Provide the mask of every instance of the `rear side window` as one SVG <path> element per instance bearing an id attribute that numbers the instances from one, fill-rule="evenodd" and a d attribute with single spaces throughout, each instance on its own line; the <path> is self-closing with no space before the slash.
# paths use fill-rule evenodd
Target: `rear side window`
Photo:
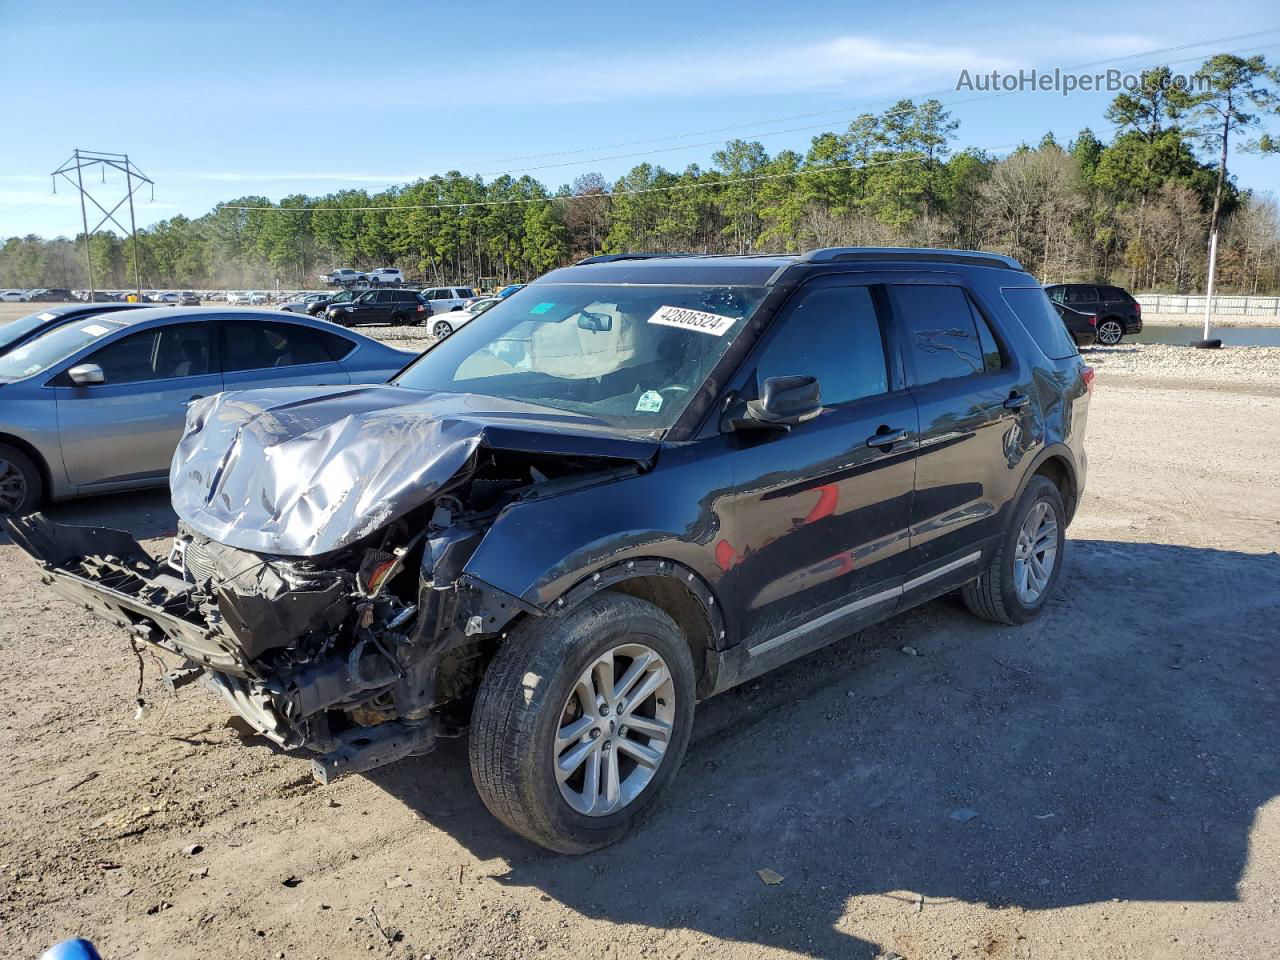
<path id="1" fill-rule="evenodd" d="M 1093 287 L 1074 286 L 1066 288 L 1066 293 L 1064 301 L 1067 305 L 1096 303 L 1099 299 L 1097 289 Z"/>
<path id="2" fill-rule="evenodd" d="M 1046 356 L 1055 359 L 1061 359 L 1076 355 L 1078 351 L 1062 320 L 1041 288 L 1002 288 L 1002 294 L 1006 302 Z"/>
<path id="3" fill-rule="evenodd" d="M 884 348 L 876 309 L 868 286 L 824 287 L 804 292 L 782 319 L 782 325 L 760 357 L 756 367 L 757 384 L 771 377 L 788 376 L 815 376 L 818 380 L 823 406 L 839 405 L 865 397 L 886 393 L 888 388 Z"/>
<path id="4" fill-rule="evenodd" d="M 352 352 L 355 346 L 354 342 L 343 336 L 336 334 L 314 330 L 308 330 L 312 335 L 317 338 L 331 359 L 337 361 L 342 359 Z"/>
<path id="5" fill-rule="evenodd" d="M 999 352 L 984 321 L 977 317 L 966 292 L 960 286 L 919 284 L 890 286 L 895 306 L 902 320 L 908 350 L 914 365 L 914 383 L 920 386 L 941 381 L 972 376 L 987 371 L 989 362 L 999 368 Z M 983 325 L 984 338 L 979 335 L 979 323 Z M 994 361 L 986 354 L 994 350 Z"/>
<path id="6" fill-rule="evenodd" d="M 1125 291 L 1119 288 L 1111 287 L 1099 288 L 1103 299 L 1111 301 L 1116 301 L 1131 302 L 1133 298 Z"/>
<path id="7" fill-rule="evenodd" d="M 330 362 L 332 358 L 318 331 L 292 324 L 234 319 L 229 319 L 224 326 L 225 336 L 224 371 L 229 372 Z"/>

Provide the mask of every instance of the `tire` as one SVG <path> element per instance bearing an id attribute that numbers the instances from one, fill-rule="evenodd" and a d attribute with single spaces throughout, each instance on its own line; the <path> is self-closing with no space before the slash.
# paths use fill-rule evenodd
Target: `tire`
<path id="1" fill-rule="evenodd" d="M 1033 477 L 1017 503 L 1011 521 L 987 567 L 978 578 L 961 588 L 961 595 L 967 608 L 975 615 L 991 621 L 1012 625 L 1027 623 L 1037 617 L 1055 590 L 1065 559 L 1065 511 L 1060 493 L 1055 485 L 1044 476 Z M 1032 600 L 1019 589 L 1017 581 L 1023 568 L 1030 565 L 1032 571 L 1043 568 L 1043 559 L 1039 568 L 1019 559 L 1024 543 L 1024 527 L 1034 511 L 1039 511 L 1042 504 L 1045 508 L 1045 515 L 1051 517 L 1055 525 L 1052 537 L 1045 536 L 1045 546 L 1052 546 L 1052 563 L 1045 582 Z M 1037 555 L 1043 558 L 1046 554 L 1036 550 Z"/>
<path id="2" fill-rule="evenodd" d="M 1104 346 L 1116 346 L 1122 341 L 1124 334 L 1124 329 L 1120 320 L 1116 318 L 1109 318 L 1099 323 L 1097 329 L 1097 343 Z"/>
<path id="3" fill-rule="evenodd" d="M 435 337 L 441 339 L 447 337 L 453 333 L 453 327 L 447 320 L 439 320 L 432 324 L 432 332 Z"/>
<path id="4" fill-rule="evenodd" d="M 688 645 L 672 618 L 648 602 L 623 594 L 602 592 L 563 615 L 527 620 L 511 632 L 487 669 L 473 709 L 469 746 L 470 766 L 477 791 L 488 810 L 510 829 L 539 845 L 558 853 L 581 854 L 612 844 L 636 829 L 674 779 L 688 744 L 694 714 L 695 676 Z M 642 672 L 631 692 L 655 683 L 654 691 L 630 705 L 621 697 L 611 715 L 607 702 L 588 715 L 578 697 L 585 677 L 594 679 L 596 666 L 607 656 L 614 665 L 616 682 L 626 677 L 627 656 L 613 657 L 626 650 L 636 655 L 629 664 L 655 653 L 667 674 Z M 665 750 L 650 748 L 662 738 L 641 734 L 648 742 L 642 745 L 621 721 L 668 728 Z M 620 773 L 613 799 L 592 788 L 588 776 L 594 762 L 599 782 L 607 783 L 611 765 Z M 562 784 L 555 768 L 576 754 L 583 758 Z M 643 765 L 631 758 L 636 744 L 658 757 L 655 765 Z M 572 733 L 558 751 L 556 740 L 562 729 L 585 723 L 582 734 Z"/>
<path id="5" fill-rule="evenodd" d="M 0 517 L 7 514 L 22 515 L 35 511 L 43 501 L 45 493 L 43 475 L 38 467 L 27 454 L 11 445 L 0 443 Z"/>

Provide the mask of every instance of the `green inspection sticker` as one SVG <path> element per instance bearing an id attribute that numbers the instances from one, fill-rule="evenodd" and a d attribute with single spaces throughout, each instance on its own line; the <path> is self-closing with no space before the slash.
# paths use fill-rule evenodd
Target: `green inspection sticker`
<path id="1" fill-rule="evenodd" d="M 553 302 L 543 302 L 536 305 L 530 309 L 529 313 L 535 315 L 541 315 L 550 311 L 555 305 Z"/>

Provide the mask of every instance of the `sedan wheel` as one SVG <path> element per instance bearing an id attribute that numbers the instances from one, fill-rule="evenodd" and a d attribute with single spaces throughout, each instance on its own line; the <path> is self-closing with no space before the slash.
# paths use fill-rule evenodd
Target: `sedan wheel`
<path id="1" fill-rule="evenodd" d="M 588 816 L 607 816 L 627 806 L 648 786 L 662 764 L 671 736 L 675 715 L 676 696 L 673 679 L 664 659 L 648 646 L 630 642 L 607 651 L 581 674 L 563 707 L 552 760 L 561 795 L 573 810 Z"/>
<path id="2" fill-rule="evenodd" d="M 5 459 L 0 459 L 0 515 L 16 512 L 27 499 L 28 489 L 25 476 L 12 461 Z"/>
<path id="3" fill-rule="evenodd" d="M 0 516 L 8 514 L 25 514 L 39 506 L 44 494 L 42 475 L 36 465 L 24 452 L 6 444 L 0 444 Z"/>
<path id="4" fill-rule="evenodd" d="M 438 338 L 443 338 L 449 336 L 453 331 L 451 324 L 446 321 L 442 320 L 436 322 L 432 328 L 433 335 Z"/>
<path id="5" fill-rule="evenodd" d="M 1106 320 L 1097 327 L 1097 341 L 1104 345 L 1110 346 L 1120 343 L 1123 336 L 1123 328 L 1118 320 Z"/>

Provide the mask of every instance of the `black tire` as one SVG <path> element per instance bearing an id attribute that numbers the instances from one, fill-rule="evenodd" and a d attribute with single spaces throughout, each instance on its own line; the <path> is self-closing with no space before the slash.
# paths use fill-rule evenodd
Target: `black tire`
<path id="1" fill-rule="evenodd" d="M 437 338 L 442 339 L 452 334 L 453 328 L 451 324 L 445 320 L 440 320 L 432 323 L 432 334 Z"/>
<path id="2" fill-rule="evenodd" d="M 45 494 L 43 476 L 39 468 L 29 456 L 19 449 L 8 444 L 0 443 L 0 517 L 7 514 L 22 515 L 35 511 L 42 504 Z"/>
<path id="3" fill-rule="evenodd" d="M 1002 539 L 987 567 L 978 578 L 961 588 L 961 595 L 967 608 L 975 615 L 991 621 L 1012 625 L 1026 623 L 1038 616 L 1056 588 L 1065 559 L 1065 535 L 1066 517 L 1061 495 L 1056 486 L 1046 477 L 1037 475 L 1032 478 L 1018 502 Z M 1024 603 L 1015 585 L 1015 554 L 1022 525 L 1032 510 L 1041 502 L 1047 503 L 1054 514 L 1057 523 L 1055 560 L 1047 584 L 1033 603 Z"/>
<path id="4" fill-rule="evenodd" d="M 695 672 L 688 646 L 677 625 L 655 605 L 627 595 L 603 592 L 587 600 L 567 614 L 527 620 L 511 632 L 487 669 L 473 709 L 469 745 L 470 764 L 476 789 L 488 810 L 511 830 L 552 851 L 569 854 L 586 853 L 617 841 L 636 829 L 674 779 L 688 744 L 694 713 Z M 629 803 L 611 813 L 594 817 L 577 811 L 562 796 L 553 771 L 556 737 L 566 703 L 580 676 L 602 655 L 624 643 L 643 643 L 663 658 L 673 681 L 675 705 L 669 744 L 651 779 Z"/>
<path id="5" fill-rule="evenodd" d="M 1120 344 L 1124 336 L 1124 326 L 1122 321 L 1115 317 L 1109 317 L 1099 322 L 1097 326 L 1097 344 L 1104 346 L 1115 346 Z"/>

